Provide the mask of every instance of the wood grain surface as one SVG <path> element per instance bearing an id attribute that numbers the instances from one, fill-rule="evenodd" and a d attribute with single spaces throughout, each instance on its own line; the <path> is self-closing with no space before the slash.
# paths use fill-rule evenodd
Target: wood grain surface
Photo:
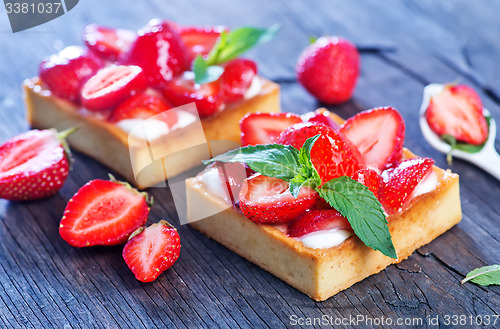
<path id="1" fill-rule="evenodd" d="M 487 174 L 467 163 L 455 159 L 451 169 L 460 174 L 461 194 L 464 217 L 461 223 L 430 244 L 418 250 L 407 260 L 359 283 L 324 302 L 315 302 L 278 279 L 187 226 L 178 226 L 182 244 L 181 255 L 176 265 L 150 284 L 137 282 L 121 257 L 121 247 L 73 249 L 58 236 L 58 225 L 67 200 L 86 182 L 95 178 L 106 178 L 109 170 L 91 159 L 76 153 L 74 167 L 62 191 L 43 201 L 19 203 L 0 200 L 0 328 L 277 328 L 294 326 L 290 318 L 343 319 L 352 317 L 391 318 L 395 323 L 375 326 L 360 321 L 356 327 L 456 327 L 443 321 L 445 315 L 466 315 L 468 323 L 463 328 L 490 327 L 471 322 L 469 316 L 499 315 L 500 311 L 500 288 L 460 284 L 460 280 L 473 268 L 500 262 L 500 183 Z M 500 122 L 500 2 L 484 0 L 344 1 L 255 0 L 251 1 L 181 1 L 110 1 L 82 0 L 75 8 L 60 18 L 31 30 L 12 34 L 5 14 L 0 19 L 0 142 L 28 129 L 20 85 L 24 79 L 36 75 L 41 60 L 66 45 L 81 44 L 81 33 L 85 24 L 93 22 L 114 27 L 138 29 L 153 17 L 167 18 L 188 25 L 269 26 L 278 21 L 282 28 L 274 41 L 249 52 L 247 56 L 258 61 L 261 74 L 281 84 L 283 110 L 300 113 L 312 110 L 320 105 L 296 82 L 294 69 L 297 58 L 311 36 L 334 33 L 350 39 L 360 48 L 362 65 L 360 77 L 353 100 L 329 109 L 346 118 L 361 110 L 390 104 L 400 110 L 407 123 L 406 146 L 419 155 L 435 158 L 437 166 L 447 167 L 445 157 L 434 150 L 424 140 L 417 123 L 423 87 L 430 82 L 443 83 L 458 80 L 475 88 L 494 117 Z M 148 191 L 155 197 L 150 222 L 169 217 L 175 223 L 177 218 L 169 189 L 159 188 Z M 397 318 L 423 318 L 423 325 L 396 326 Z M 425 320 L 438 316 L 440 325 L 433 325 Z M 330 327 L 317 322 L 307 327 Z M 348 323 L 335 327 L 354 327 Z"/>

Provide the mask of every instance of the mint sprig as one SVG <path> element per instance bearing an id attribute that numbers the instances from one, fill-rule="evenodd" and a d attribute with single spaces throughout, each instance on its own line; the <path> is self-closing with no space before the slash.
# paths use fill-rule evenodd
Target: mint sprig
<path id="1" fill-rule="evenodd" d="M 381 205 L 376 196 L 364 185 L 346 176 L 341 176 L 321 185 L 321 179 L 311 160 L 311 150 L 319 135 L 307 139 L 300 150 L 288 145 L 275 144 L 248 146 L 229 151 L 202 163 L 207 164 L 214 162 L 242 162 L 247 164 L 250 168 L 259 173 L 266 176 L 279 178 L 289 182 L 289 190 L 296 199 L 301 188 L 307 186 L 317 191 L 321 197 L 348 219 L 355 233 L 365 245 L 373 249 L 378 250 L 387 256 L 396 259 L 397 255 L 390 234 L 386 217 Z"/>
<path id="2" fill-rule="evenodd" d="M 223 70 L 218 65 L 236 58 L 245 52 L 259 44 L 272 40 L 275 36 L 279 29 L 279 25 L 275 24 L 269 28 L 241 27 L 230 32 L 222 31 L 216 43 L 208 55 L 207 60 L 201 56 L 197 56 L 193 62 L 192 69 L 195 75 L 195 83 L 206 83 L 216 80 L 222 74 Z"/>

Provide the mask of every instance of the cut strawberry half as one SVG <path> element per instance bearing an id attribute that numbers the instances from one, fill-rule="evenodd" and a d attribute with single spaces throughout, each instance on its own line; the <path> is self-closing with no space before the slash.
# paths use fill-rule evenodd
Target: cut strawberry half
<path id="1" fill-rule="evenodd" d="M 425 114 L 429 126 L 436 134 L 441 135 L 447 134 L 452 136 L 458 141 L 476 145 L 481 145 L 488 139 L 488 126 L 483 111 L 483 104 L 478 94 L 471 88 L 465 85 L 447 85 L 442 92 L 437 95 L 432 97 Z"/>
<path id="2" fill-rule="evenodd" d="M 211 50 L 217 41 L 222 31 L 227 30 L 225 27 L 219 26 L 213 27 L 183 27 L 179 28 L 179 35 L 185 46 L 187 54 L 187 62 L 191 63 L 197 55 L 207 55 Z"/>
<path id="3" fill-rule="evenodd" d="M 225 66 L 224 71 L 220 77 L 221 91 L 225 102 L 232 103 L 242 99 L 251 85 L 253 80 L 257 73 L 257 66 L 254 61 L 239 58 L 228 62 Z"/>
<path id="4" fill-rule="evenodd" d="M 177 115 L 175 111 L 169 111 L 172 107 L 165 101 L 161 98 L 150 94 L 141 93 L 133 96 L 118 105 L 113 111 L 108 121 L 115 123 L 123 120 L 138 119 L 148 119 L 153 117 L 157 120 L 164 121 L 171 128 L 177 121 Z"/>
<path id="5" fill-rule="evenodd" d="M 47 197 L 56 193 L 63 185 L 69 173 L 70 166 L 69 159 L 69 150 L 65 148 L 64 138 L 74 130 L 58 133 L 52 130 L 32 130 L 17 136 L 10 139 L 0 146 L 0 198 L 16 201 L 34 200 Z"/>
<path id="6" fill-rule="evenodd" d="M 314 209 L 308 211 L 288 226 L 288 235 L 292 237 L 298 237 L 318 231 L 338 229 L 347 230 L 353 232 L 352 228 L 346 217 L 342 216 L 337 210 L 333 209 L 320 210 Z"/>
<path id="7" fill-rule="evenodd" d="M 264 224 L 273 224 L 290 222 L 295 219 L 313 206 L 318 198 L 318 194 L 312 189 L 308 187 L 302 187 L 296 199 L 290 193 L 288 183 L 280 179 L 256 174 L 243 182 L 239 196 L 240 208 L 245 217 L 257 223 Z"/>
<path id="8" fill-rule="evenodd" d="M 83 39 L 88 48 L 93 52 L 102 58 L 109 61 L 115 61 L 122 54 L 128 51 L 135 40 L 137 36 L 136 32 L 129 30 L 109 28 L 95 24 L 89 24 L 84 28 Z"/>
<path id="9" fill-rule="evenodd" d="M 406 203 L 410 200 L 412 193 L 420 182 L 432 171 L 434 160 L 427 158 L 414 158 L 401 161 L 396 167 L 387 170 L 382 173 L 383 182 L 380 189 L 379 200 L 388 214 L 396 213 L 406 206 Z"/>
<path id="10" fill-rule="evenodd" d="M 138 32 L 138 36 L 128 52 L 124 54 L 121 60 L 123 64 L 140 66 L 144 71 L 148 81 L 151 86 L 158 86 L 170 80 L 187 68 L 186 62 L 184 45 L 174 27 L 169 22 L 165 21 L 152 20 L 147 26 Z"/>
<path id="11" fill-rule="evenodd" d="M 381 176 L 374 170 L 372 169 L 361 169 L 354 174 L 352 178 L 353 179 L 363 184 L 364 185 L 378 198 L 380 189 L 380 187 L 382 180 Z"/>
<path id="12" fill-rule="evenodd" d="M 81 89 L 84 83 L 90 78 L 95 75 L 98 70 L 103 66 L 103 62 L 95 55 L 82 47 L 74 46 L 63 49 L 60 53 L 51 56 L 48 60 L 42 62 L 40 65 L 39 75 L 41 80 L 53 94 L 77 104 L 79 104 L 80 100 Z"/>
<path id="13" fill-rule="evenodd" d="M 178 259 L 180 252 L 180 239 L 177 230 L 165 221 L 163 220 L 146 228 L 142 227 L 133 233 L 123 249 L 122 255 L 127 265 L 134 274 L 137 280 L 144 282 L 149 282 L 153 281 L 162 273 L 172 266 Z"/>
<path id="14" fill-rule="evenodd" d="M 300 116 L 304 122 L 314 122 L 323 124 L 337 131 L 340 127 L 330 116 L 331 113 L 328 111 L 315 110 L 317 111 L 314 111 L 308 112 Z"/>
<path id="15" fill-rule="evenodd" d="M 288 113 L 249 113 L 240 120 L 241 138 L 242 146 L 252 145 L 267 144 L 273 143 L 277 141 L 281 133 L 289 127 L 297 123 L 303 122 L 299 115 Z"/>
<path id="16" fill-rule="evenodd" d="M 342 176 L 347 176 L 351 177 L 357 171 L 364 168 L 363 158 L 355 146 L 342 134 L 322 124 L 311 122 L 294 124 L 283 132 L 276 143 L 287 145 L 291 145 L 300 150 L 306 139 L 320 134 L 321 136 L 315 143 L 311 150 L 311 161 L 318 172 L 323 184 L 335 178 Z"/>
<path id="17" fill-rule="evenodd" d="M 244 180 L 253 175 L 255 172 L 249 168 L 246 164 L 237 162 L 231 163 L 223 163 L 217 162 L 212 165 L 216 166 L 220 177 L 224 181 L 232 203 L 235 205 L 239 203 L 239 196 L 241 189 L 242 184 Z"/>
<path id="18" fill-rule="evenodd" d="M 222 100 L 219 94 L 220 89 L 220 85 L 218 81 L 214 81 L 209 83 L 197 84 L 194 81 L 194 75 L 190 75 L 189 73 L 186 73 L 166 83 L 165 84 L 162 90 L 164 97 L 175 106 L 180 106 L 194 102 L 196 105 L 200 117 L 207 117 L 218 112 L 222 104 Z"/>
<path id="19" fill-rule="evenodd" d="M 149 214 L 150 208 L 146 193 L 141 193 L 134 189 L 127 183 L 118 182 L 114 180 L 110 181 L 97 179 L 89 182 L 80 188 L 69 201 L 64 212 L 59 228 L 59 232 L 62 238 L 72 246 L 77 247 L 86 247 L 100 245 L 115 245 L 125 243 L 132 232 L 145 223 Z"/>
<path id="20" fill-rule="evenodd" d="M 108 67 L 101 70 L 86 82 L 82 89 L 82 105 L 88 109 L 94 111 L 99 111 L 112 108 L 127 98 L 146 89 L 147 85 L 146 79 L 142 69 L 138 66 L 127 66 L 121 65 Z"/>
<path id="21" fill-rule="evenodd" d="M 393 165 L 401 160 L 405 135 L 405 123 L 400 113 L 392 107 L 381 107 L 361 112 L 350 118 L 341 126 L 340 131 L 356 146 L 363 156 L 367 167 L 375 168 L 381 171 Z"/>

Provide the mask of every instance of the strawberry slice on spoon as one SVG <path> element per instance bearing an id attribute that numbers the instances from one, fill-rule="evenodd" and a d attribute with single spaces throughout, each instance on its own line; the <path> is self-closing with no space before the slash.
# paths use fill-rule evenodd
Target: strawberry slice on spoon
<path id="1" fill-rule="evenodd" d="M 403 119 L 399 112 L 391 107 L 381 107 L 361 112 L 350 118 L 341 126 L 340 130 L 358 149 L 363 156 L 367 167 L 371 167 L 381 171 L 397 163 L 402 158 L 403 147 L 405 136 L 405 124 Z"/>
<path id="2" fill-rule="evenodd" d="M 75 130 L 71 129 L 58 133 L 53 129 L 48 130 L 31 130 L 10 139 L 0 146 L 0 198 L 16 201 L 36 200 L 53 195 L 62 187 L 69 173 L 70 167 L 70 155 L 65 138 Z"/>

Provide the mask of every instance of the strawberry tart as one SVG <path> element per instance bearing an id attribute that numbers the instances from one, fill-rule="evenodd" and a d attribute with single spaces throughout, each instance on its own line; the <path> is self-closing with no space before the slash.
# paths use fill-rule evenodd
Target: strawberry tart
<path id="1" fill-rule="evenodd" d="M 436 167 L 432 159 L 419 157 L 404 148 L 405 124 L 397 109 L 386 107 L 364 111 L 345 121 L 326 110 L 320 110 L 300 116 L 293 114 L 248 114 L 241 121 L 243 147 L 229 151 L 210 160 L 206 169 L 186 181 L 187 195 L 187 219 L 191 226 L 278 277 L 317 301 L 322 301 L 373 274 L 380 272 L 389 265 L 404 260 L 418 248 L 430 242 L 459 222 L 462 216 L 459 192 L 459 175 Z"/>
<path id="2" fill-rule="evenodd" d="M 247 113 L 259 111 L 279 112 L 279 86 L 257 74 L 257 66 L 253 61 L 239 57 L 243 52 L 261 42 L 271 39 L 277 29 L 242 28 L 231 31 L 223 27 L 181 27 L 170 21 L 153 20 L 138 32 L 108 28 L 92 24 L 85 28 L 83 37 L 86 47 L 70 46 L 41 63 L 39 76 L 25 81 L 24 86 L 28 120 L 33 127 L 63 130 L 72 127 L 80 127 L 68 140 L 71 146 L 103 163 L 139 187 L 149 187 L 196 166 L 211 153 L 222 152 L 239 144 L 239 119 Z M 211 151 L 207 143 L 214 140 L 233 141 L 225 146 L 212 146 Z"/>

